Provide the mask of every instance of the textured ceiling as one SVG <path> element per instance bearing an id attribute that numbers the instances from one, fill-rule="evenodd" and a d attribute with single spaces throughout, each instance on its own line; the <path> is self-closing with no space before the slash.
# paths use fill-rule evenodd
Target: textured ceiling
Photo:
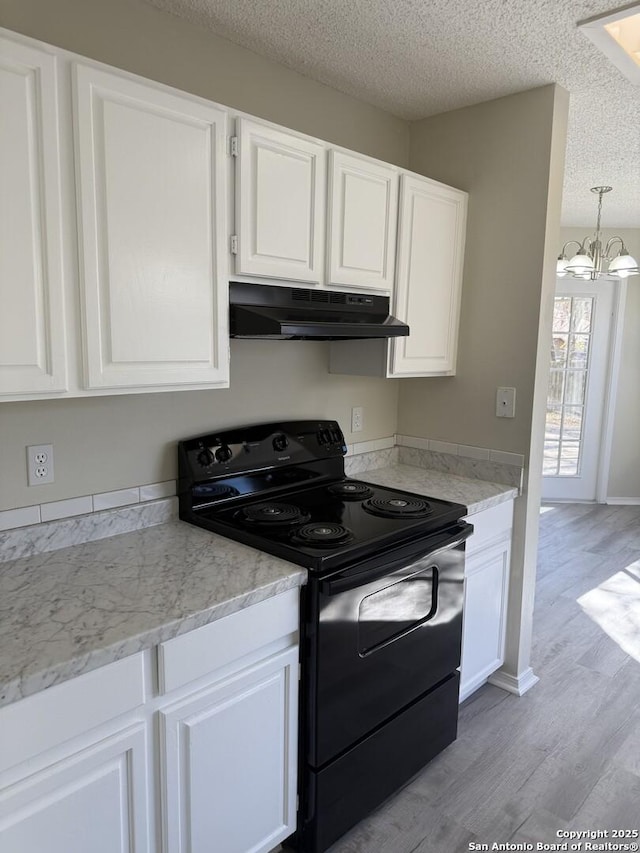
<path id="1" fill-rule="evenodd" d="M 557 81 L 571 93 L 562 224 L 593 227 L 595 220 L 595 197 L 589 192 L 591 186 L 609 184 L 615 189 L 604 201 L 603 227 L 640 227 L 640 90 L 627 81 L 576 27 L 576 22 L 617 8 L 613 0 L 387 0 L 147 0 L 155 6 L 208 27 L 223 37 L 279 62 L 303 74 L 406 119 L 417 119 Z"/>

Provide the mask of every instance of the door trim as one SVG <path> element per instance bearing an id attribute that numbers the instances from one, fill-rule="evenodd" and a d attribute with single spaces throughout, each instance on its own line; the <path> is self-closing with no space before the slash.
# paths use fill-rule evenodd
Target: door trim
<path id="1" fill-rule="evenodd" d="M 614 283 L 614 299 L 608 369 L 606 380 L 606 395 L 604 403 L 598 468 L 596 484 L 596 503 L 607 503 L 607 497 L 613 438 L 613 430 L 614 426 L 622 348 L 622 341 L 627 290 L 627 279 L 612 279 Z"/>
<path id="2" fill-rule="evenodd" d="M 621 362 L 622 342 L 627 291 L 626 279 L 604 276 L 604 279 L 611 282 L 613 286 L 612 305 L 612 315 L 610 323 L 610 335 L 605 376 L 605 388 L 599 444 L 597 449 L 598 461 L 596 477 L 595 500 L 568 498 L 542 498 L 542 502 L 555 503 L 593 503 L 604 504 L 609 503 L 607 492 L 609 479 L 619 375 Z M 554 292 L 554 299 L 557 294 L 558 287 L 562 287 L 563 279 L 556 277 L 556 288 Z"/>

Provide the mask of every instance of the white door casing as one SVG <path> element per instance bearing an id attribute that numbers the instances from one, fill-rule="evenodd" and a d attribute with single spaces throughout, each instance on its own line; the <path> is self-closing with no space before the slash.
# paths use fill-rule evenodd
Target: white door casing
<path id="1" fill-rule="evenodd" d="M 205 102 L 116 74 L 79 64 L 74 65 L 74 106 L 76 135 L 81 266 L 81 291 L 86 388 L 139 388 L 190 384 L 228 385 L 227 328 L 227 295 L 223 282 L 226 248 L 224 235 L 227 113 Z"/>
<path id="2" fill-rule="evenodd" d="M 57 58 L 50 53 L 0 37 L 0 186 L 0 306 L 0 395 L 61 392 L 67 389 L 67 379 L 62 256 L 60 146 L 58 130 L 57 83 Z"/>
<path id="3" fill-rule="evenodd" d="M 329 154 L 329 187 L 327 237 L 328 284 L 346 285 L 351 287 L 378 288 L 391 292 L 394 284 L 398 188 L 398 174 L 395 168 L 366 158 L 331 150 Z"/>
<path id="4" fill-rule="evenodd" d="M 236 123 L 239 149 L 236 168 L 236 218 L 238 245 L 235 268 L 236 273 L 315 283 L 321 282 L 323 277 L 323 252 L 325 239 L 326 149 L 320 144 L 241 117 Z"/>
<path id="5" fill-rule="evenodd" d="M 455 374 L 466 224 L 467 194 L 428 179 L 406 174 L 401 176 L 397 274 L 394 305 L 396 317 L 410 325 L 410 336 L 393 339 L 390 351 L 389 376 L 411 376 L 450 375 Z"/>
<path id="6" fill-rule="evenodd" d="M 609 278 L 595 281 L 568 281 L 561 279 L 557 283 L 552 338 L 552 354 L 543 469 L 543 499 L 593 501 L 597 498 L 602 448 L 602 429 L 608 393 L 607 386 L 611 379 L 610 359 L 616 283 Z"/>

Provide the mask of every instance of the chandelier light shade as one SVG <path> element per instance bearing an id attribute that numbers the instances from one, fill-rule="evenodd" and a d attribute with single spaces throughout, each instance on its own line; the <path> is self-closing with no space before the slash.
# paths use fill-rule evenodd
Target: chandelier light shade
<path id="1" fill-rule="evenodd" d="M 615 236 L 608 240 L 603 250 L 600 227 L 603 195 L 611 191 L 611 186 L 591 187 L 591 192 L 598 194 L 598 206 L 596 230 L 593 237 L 585 237 L 581 243 L 573 240 L 568 241 L 563 247 L 557 261 L 556 273 L 559 278 L 570 274 L 574 278 L 595 280 L 603 276 L 611 276 L 619 278 L 626 278 L 630 276 L 640 274 L 640 268 L 637 260 L 630 255 L 621 237 Z M 566 250 L 573 243 L 579 248 L 573 256 L 567 257 Z M 607 264 L 606 270 L 603 264 Z"/>

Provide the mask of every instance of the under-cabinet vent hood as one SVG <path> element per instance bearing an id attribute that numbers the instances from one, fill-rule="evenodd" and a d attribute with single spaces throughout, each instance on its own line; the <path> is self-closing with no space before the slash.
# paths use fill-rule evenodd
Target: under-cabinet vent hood
<path id="1" fill-rule="evenodd" d="M 229 291 L 230 301 L 230 337 L 254 339 L 284 339 L 339 340 L 404 336 L 409 335 L 409 327 L 389 314 L 389 297 L 356 293 L 231 282 Z"/>

